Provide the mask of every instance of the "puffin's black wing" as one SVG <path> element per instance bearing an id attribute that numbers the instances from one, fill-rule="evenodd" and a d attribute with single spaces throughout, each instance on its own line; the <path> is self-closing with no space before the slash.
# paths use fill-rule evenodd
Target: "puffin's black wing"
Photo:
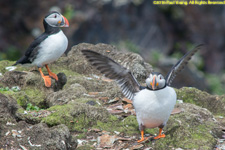
<path id="1" fill-rule="evenodd" d="M 135 93 L 139 91 L 140 87 L 140 85 L 135 78 L 131 72 L 127 69 L 123 67 L 110 58 L 106 56 L 100 54 L 96 52 L 89 50 L 82 50 L 82 52 L 86 57 L 91 64 L 96 67 L 96 69 L 100 71 L 101 73 L 105 74 L 106 77 L 116 80 L 119 85 L 120 86 L 125 97 L 129 99 L 133 99 Z"/>
<path id="2" fill-rule="evenodd" d="M 201 45 L 196 46 L 194 49 L 187 53 L 175 64 L 167 75 L 166 77 L 166 81 L 167 85 L 170 85 L 177 74 L 178 73 L 183 69 L 191 58 L 203 45 L 204 44 L 199 44 Z"/>
<path id="3" fill-rule="evenodd" d="M 40 48 L 40 46 L 41 42 L 45 40 L 48 36 L 48 34 L 44 33 L 43 33 L 32 42 L 26 51 L 24 56 L 21 57 L 14 65 L 20 64 L 31 63 L 32 63 L 32 62 L 36 57 L 38 53 L 38 51 Z"/>

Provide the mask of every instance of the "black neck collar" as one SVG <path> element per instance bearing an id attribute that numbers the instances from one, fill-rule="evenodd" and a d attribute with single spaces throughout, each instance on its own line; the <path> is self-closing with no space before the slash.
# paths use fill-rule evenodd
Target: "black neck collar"
<path id="1" fill-rule="evenodd" d="M 50 34 L 54 34 L 59 32 L 60 30 L 60 28 L 58 27 L 54 27 L 50 26 L 45 20 L 43 22 L 45 30 L 45 33 Z"/>
<path id="2" fill-rule="evenodd" d="M 161 88 L 154 90 L 153 89 L 148 87 L 149 86 L 145 87 L 140 87 L 140 90 L 145 89 L 152 90 L 150 91 L 155 91 L 163 89 L 167 86 L 165 83 L 165 86 Z"/>

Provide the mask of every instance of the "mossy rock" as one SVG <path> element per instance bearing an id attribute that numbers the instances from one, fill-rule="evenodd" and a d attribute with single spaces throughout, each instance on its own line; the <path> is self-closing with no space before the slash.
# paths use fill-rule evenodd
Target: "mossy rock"
<path id="1" fill-rule="evenodd" d="M 73 102 L 69 102 L 68 104 L 62 105 L 57 105 L 53 106 L 46 110 L 53 112 L 52 113 L 52 114 L 42 119 L 42 122 L 44 122 L 50 126 L 54 126 L 60 124 L 66 124 L 70 130 L 77 131 L 82 131 L 96 124 L 97 121 L 99 120 L 103 122 L 107 122 L 109 118 L 109 114 L 106 109 L 99 107 L 92 106 L 85 104 Z"/>
<path id="2" fill-rule="evenodd" d="M 155 141 L 154 142 L 153 148 L 156 149 L 163 149 L 167 148 L 170 149 L 174 148 L 191 149 L 202 149 L 209 150 L 213 149 L 217 142 L 216 138 L 217 138 L 221 135 L 221 131 L 218 129 L 220 128 L 217 122 L 213 120 L 213 115 L 207 110 L 203 108 L 201 108 L 192 104 L 179 104 L 175 107 L 177 107 L 183 111 L 184 112 L 178 113 L 180 114 L 171 115 L 167 124 L 164 130 L 165 130 L 166 137 L 162 139 Z M 148 145 L 152 145 L 152 143 L 148 143 Z"/>
<path id="3" fill-rule="evenodd" d="M 24 114 L 25 111 L 21 106 L 17 111 L 15 115 L 16 115 L 17 119 L 21 121 L 22 120 L 27 122 L 28 123 L 32 124 L 36 124 L 41 122 L 41 118 L 40 117 L 36 117 L 29 112 L 25 113 Z"/>
<path id="4" fill-rule="evenodd" d="M 77 103 L 77 99 L 80 99 L 78 98 L 83 97 L 84 93 L 87 93 L 86 89 L 82 86 L 80 84 L 74 83 L 76 84 L 72 84 L 67 88 L 66 89 L 55 92 L 53 92 L 46 96 L 46 103 L 47 103 L 49 107 L 56 105 L 60 105 L 68 103 L 70 101 L 75 100 Z M 80 100 L 79 102 L 81 102 Z"/>
<path id="5" fill-rule="evenodd" d="M 6 71 L 6 67 L 9 66 L 13 65 L 15 63 L 13 61 L 3 60 L 4 61 L 0 61 L 0 73 L 4 74 L 4 73 L 8 71 L 7 69 Z"/>
<path id="6" fill-rule="evenodd" d="M 14 98 L 20 106 L 22 106 L 25 110 L 28 103 L 32 103 L 32 104 L 41 108 L 46 108 L 45 103 L 45 93 L 41 90 L 37 88 L 32 88 L 26 87 L 26 88 L 22 90 L 17 92 L 9 91 L 1 91 L 1 93 L 7 96 L 10 96 Z"/>
<path id="7" fill-rule="evenodd" d="M 225 95 L 221 96 L 213 95 L 208 94 L 207 92 L 201 91 L 195 88 L 189 87 L 183 87 L 183 88 L 176 90 L 177 96 L 178 99 L 182 99 L 185 103 L 191 103 L 197 105 L 201 107 L 206 108 L 215 115 L 220 115 L 225 116 Z"/>
<path id="8" fill-rule="evenodd" d="M 0 123 L 1 125 L 0 130 L 1 128 L 1 127 L 5 126 L 7 122 L 11 122 L 14 123 L 16 122 L 15 118 L 15 114 L 18 108 L 18 106 L 16 102 L 12 97 L 8 96 L 6 96 L 0 93 Z M 1 134 L 1 130 L 0 132 Z"/>
<path id="9" fill-rule="evenodd" d="M 96 51 L 111 58 L 119 63 L 120 63 L 125 67 L 129 69 L 133 72 L 134 76 L 139 80 L 145 80 L 151 71 L 153 71 L 151 65 L 145 62 L 144 62 L 143 58 L 139 55 L 134 53 L 127 53 L 119 52 L 116 48 L 115 46 L 110 45 L 102 43 L 97 44 L 95 45 L 86 43 L 82 43 L 72 47 L 67 56 L 67 59 L 62 59 L 62 64 L 66 64 L 69 68 L 69 69 L 79 73 L 82 74 L 95 74 L 99 75 L 101 73 L 98 71 L 87 62 L 85 57 L 82 55 L 81 51 L 85 49 Z"/>

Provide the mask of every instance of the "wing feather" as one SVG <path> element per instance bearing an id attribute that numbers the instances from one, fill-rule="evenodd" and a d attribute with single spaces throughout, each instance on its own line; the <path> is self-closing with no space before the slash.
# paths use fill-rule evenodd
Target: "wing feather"
<path id="1" fill-rule="evenodd" d="M 203 44 L 201 44 L 197 46 L 192 50 L 183 56 L 172 68 L 169 72 L 166 77 L 166 81 L 167 85 L 170 85 L 177 74 L 183 70 L 185 66 L 186 66 L 188 62 L 191 58 L 197 51 L 203 47 Z"/>
<path id="2" fill-rule="evenodd" d="M 96 52 L 89 50 L 82 50 L 82 52 L 90 63 L 98 70 L 108 78 L 112 79 L 116 81 L 120 87 L 124 96 L 128 98 L 129 99 L 133 99 L 135 93 L 139 91 L 140 87 L 140 85 L 131 72 L 127 69 L 123 67 L 116 62 L 110 58 L 106 56 L 100 54 Z"/>

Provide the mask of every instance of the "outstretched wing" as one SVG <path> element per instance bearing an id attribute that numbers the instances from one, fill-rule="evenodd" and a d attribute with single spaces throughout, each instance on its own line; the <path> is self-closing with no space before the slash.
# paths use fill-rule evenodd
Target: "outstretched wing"
<path id="1" fill-rule="evenodd" d="M 100 71 L 101 73 L 105 74 L 106 77 L 116 80 L 119 85 L 120 86 L 125 97 L 129 99 L 133 99 L 135 93 L 139 91 L 140 85 L 135 78 L 131 72 L 127 69 L 123 67 L 110 58 L 106 56 L 100 54 L 96 52 L 89 50 L 82 50 L 82 52 L 86 57 L 91 64 L 96 67 L 96 69 Z"/>
<path id="2" fill-rule="evenodd" d="M 167 85 L 170 85 L 177 74 L 182 70 L 183 70 L 183 69 L 191 58 L 198 50 L 202 48 L 203 44 L 196 46 L 195 48 L 183 56 L 172 68 L 169 72 L 166 77 L 166 81 Z"/>

